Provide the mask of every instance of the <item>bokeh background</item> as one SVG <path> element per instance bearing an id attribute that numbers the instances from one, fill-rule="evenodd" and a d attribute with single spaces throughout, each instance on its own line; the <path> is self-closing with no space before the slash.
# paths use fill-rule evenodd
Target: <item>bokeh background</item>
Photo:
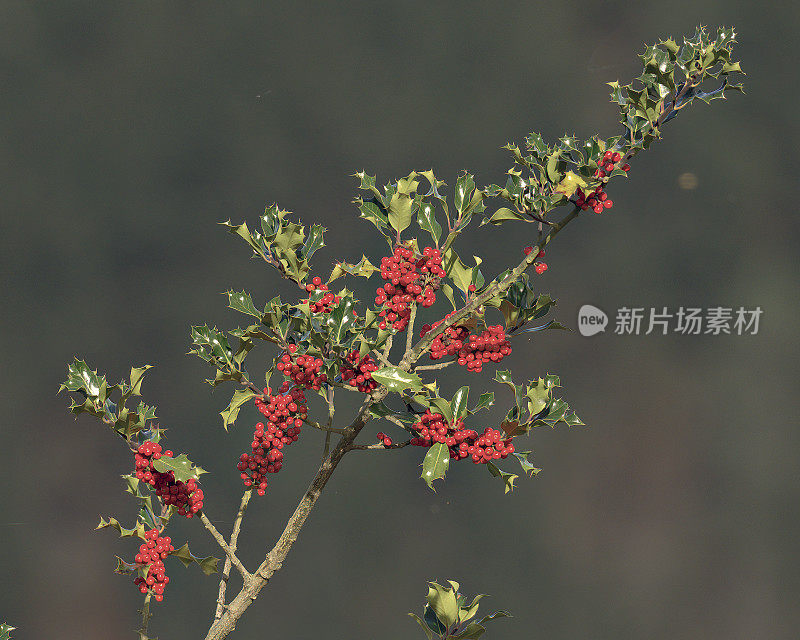
<path id="1" fill-rule="evenodd" d="M 534 433 L 530 443 L 542 473 L 507 496 L 483 469 L 462 463 L 434 494 L 417 478 L 421 451 L 354 454 L 341 465 L 284 567 L 240 623 L 235 637 L 392 639 L 422 637 L 405 612 L 422 608 L 426 580 L 457 578 L 467 593 L 485 592 L 516 617 L 494 623 L 493 638 L 795 639 L 800 621 L 797 359 L 797 100 L 797 6 L 738 1 L 608 2 L 306 2 L 283 3 L 38 2 L 6 0 L 0 4 L 2 218 L 0 224 L 2 303 L 0 555 L 0 618 L 17 625 L 19 638 L 130 638 L 140 599 L 129 579 L 112 574 L 114 555 L 132 556 L 134 544 L 93 528 L 102 513 L 130 521 L 134 510 L 118 479 L 131 463 L 119 440 L 87 416 L 74 421 L 56 390 L 75 354 L 119 380 L 133 364 L 156 364 L 144 386 L 146 400 L 157 405 L 171 445 L 213 472 L 203 477 L 208 515 L 227 530 L 241 495 L 235 464 L 256 414 L 248 408 L 231 434 L 222 431 L 217 413 L 228 403 L 228 388 L 211 394 L 204 362 L 187 356 L 189 325 L 206 322 L 234 328 L 240 321 L 219 293 L 245 287 L 258 300 L 293 291 L 248 256 L 246 246 L 215 223 L 254 219 L 271 201 L 328 227 L 327 247 L 314 258 L 323 275 L 336 258 L 379 257 L 383 250 L 371 226 L 355 217 L 353 172 L 364 168 L 384 182 L 430 166 L 451 184 L 461 169 L 473 170 L 480 186 L 500 180 L 511 162 L 500 146 L 536 128 L 549 137 L 616 133 L 616 111 L 604 82 L 636 75 L 643 43 L 692 32 L 696 24 L 736 24 L 749 95 L 694 107 L 669 125 L 666 139 L 636 160 L 630 180 L 612 184 L 613 212 L 572 225 L 548 251 L 549 271 L 537 281 L 559 299 L 557 318 L 575 327 L 577 308 L 588 302 L 613 313 L 620 306 L 761 306 L 765 313 L 757 336 L 595 336 L 561 332 L 519 339 L 508 364 L 520 374 L 560 373 L 565 395 L 590 427 Z M 278 534 L 316 467 L 323 442 L 309 431 L 290 451 L 266 498 L 252 500 L 241 542 L 246 563 L 255 565 Z M 165 601 L 158 607 L 151 634 L 170 639 L 203 637 L 212 613 L 217 581 L 175 565 Z M 466 236 L 461 252 L 483 254 L 489 274 L 518 259 L 529 229 L 508 226 Z M 204 556 L 217 550 L 197 521 L 176 522 L 173 535 Z M 468 378 L 457 372 L 442 385 L 450 393 Z M 695 189 L 681 179 L 686 172 L 696 176 Z"/>

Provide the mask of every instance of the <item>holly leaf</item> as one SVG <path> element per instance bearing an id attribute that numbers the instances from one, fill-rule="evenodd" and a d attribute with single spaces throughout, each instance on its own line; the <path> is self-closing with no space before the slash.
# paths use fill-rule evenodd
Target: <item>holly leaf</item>
<path id="1" fill-rule="evenodd" d="M 422 472 L 421 477 L 431 489 L 435 490 L 433 483 L 436 479 L 444 478 L 449 467 L 450 459 L 450 455 L 448 447 L 443 443 L 436 443 L 430 447 L 422 463 Z"/>
<path id="2" fill-rule="evenodd" d="M 305 260 L 309 260 L 317 250 L 325 246 L 324 239 L 324 233 L 326 230 L 322 225 L 314 224 L 301 250 L 302 255 Z"/>
<path id="3" fill-rule="evenodd" d="M 417 222 L 421 229 L 429 232 L 434 241 L 437 246 L 440 238 L 442 229 L 441 226 L 436 219 L 434 208 L 431 204 L 426 203 L 421 206 L 417 215 Z"/>
<path id="4" fill-rule="evenodd" d="M 435 397 L 427 400 L 428 404 L 442 414 L 448 423 L 452 424 L 453 420 L 452 407 L 451 402 L 439 397 Z"/>
<path id="5" fill-rule="evenodd" d="M 244 291 L 238 292 L 230 290 L 225 293 L 228 297 L 228 307 L 232 309 L 255 317 L 260 320 L 261 320 L 263 314 L 256 308 L 252 301 L 251 295 Z"/>
<path id="6" fill-rule="evenodd" d="M 404 371 L 396 367 L 384 367 L 372 372 L 372 378 L 382 385 L 387 387 L 390 391 L 399 393 L 405 389 L 419 390 L 423 387 L 421 378 L 417 374 Z"/>
<path id="7" fill-rule="evenodd" d="M 123 527 L 117 519 L 113 517 L 111 517 L 107 520 L 101 517 L 100 522 L 95 530 L 106 528 L 112 528 L 116 530 L 122 538 L 131 537 L 137 537 L 143 540 L 145 539 L 145 526 L 141 522 L 137 522 L 134 528 L 130 529 Z"/>
<path id="8" fill-rule="evenodd" d="M 16 629 L 16 627 L 11 626 L 6 623 L 2 623 L 0 626 L 0 640 L 10 640 L 11 636 L 10 637 L 10 632 Z"/>
<path id="9" fill-rule="evenodd" d="M 217 565 L 220 559 L 210 556 L 203 558 L 198 557 L 192 554 L 189 549 L 188 541 L 179 548 L 168 554 L 177 558 L 187 567 L 193 564 L 197 564 L 205 575 L 211 575 L 218 572 Z"/>
<path id="10" fill-rule="evenodd" d="M 352 330 L 357 318 L 354 308 L 355 304 L 354 299 L 349 296 L 343 296 L 340 302 L 329 315 L 326 323 L 329 337 L 332 343 L 336 345 L 344 343 L 346 335 Z"/>
<path id="11" fill-rule="evenodd" d="M 159 472 L 164 473 L 172 471 L 176 481 L 185 482 L 192 478 L 197 478 L 200 474 L 205 472 L 202 468 L 194 466 L 184 453 L 177 457 L 171 457 L 162 455 L 159 459 L 153 461 L 152 464 L 154 469 Z"/>
<path id="12" fill-rule="evenodd" d="M 509 220 L 531 222 L 534 220 L 527 218 L 521 214 L 506 207 L 504 207 L 499 209 L 493 214 L 489 218 L 485 218 L 481 224 L 481 226 L 488 223 L 497 226 Z"/>
<path id="13" fill-rule="evenodd" d="M 467 405 L 469 393 L 469 386 L 463 386 L 457 390 L 451 402 L 452 414 L 452 421 L 457 421 L 464 418 L 467 415 L 468 411 Z"/>
<path id="14" fill-rule="evenodd" d="M 223 420 L 223 426 L 227 432 L 229 426 L 234 424 L 243 405 L 256 396 L 254 392 L 248 389 L 246 390 L 236 390 L 227 408 L 220 412 Z"/>
<path id="15" fill-rule="evenodd" d="M 517 420 L 506 420 L 501 423 L 500 427 L 503 431 L 507 437 L 513 437 L 519 434 L 524 432 L 524 428 L 521 428 L 520 422 Z"/>
<path id="16" fill-rule="evenodd" d="M 521 466 L 523 471 L 527 476 L 532 477 L 536 476 L 542 470 L 536 467 L 531 463 L 529 462 L 528 457 L 532 452 L 528 451 L 524 452 L 516 452 L 516 450 L 513 454 L 517 459 Z"/>
<path id="17" fill-rule="evenodd" d="M 504 493 L 508 493 L 514 489 L 514 484 L 518 476 L 504 471 L 498 467 L 493 462 L 489 461 L 486 465 L 488 470 L 492 476 L 501 478 L 504 484 Z"/>
<path id="18" fill-rule="evenodd" d="M 568 171 L 563 178 L 554 189 L 554 193 L 558 193 L 564 195 L 569 198 L 576 192 L 579 187 L 585 189 L 588 185 L 588 183 L 572 171 Z"/>

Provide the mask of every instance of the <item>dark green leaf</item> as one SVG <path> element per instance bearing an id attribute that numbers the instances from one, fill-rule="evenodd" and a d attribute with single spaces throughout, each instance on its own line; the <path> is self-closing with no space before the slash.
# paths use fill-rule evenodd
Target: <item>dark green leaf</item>
<path id="1" fill-rule="evenodd" d="M 302 250 L 303 259 L 309 260 L 317 250 L 325 246 L 324 239 L 324 233 L 326 230 L 322 225 L 314 224 L 309 235 L 304 244 Z"/>
<path id="2" fill-rule="evenodd" d="M 468 410 L 467 404 L 469 393 L 469 386 L 463 386 L 457 390 L 451 402 L 453 421 L 457 421 L 466 417 Z"/>
<path id="3" fill-rule="evenodd" d="M 100 522 L 96 528 L 96 530 L 106 528 L 112 528 L 116 530 L 122 538 L 129 537 L 137 537 L 143 540 L 145 539 L 145 525 L 138 521 L 133 529 L 128 529 L 122 526 L 116 518 L 112 517 L 106 520 L 101 517 Z"/>
<path id="4" fill-rule="evenodd" d="M 515 481 L 518 477 L 517 475 L 505 472 L 498 467 L 491 461 L 486 464 L 488 470 L 492 476 L 501 478 L 504 484 L 504 493 L 507 493 L 513 490 Z"/>
<path id="5" fill-rule="evenodd" d="M 518 460 L 521 466 L 524 473 L 528 476 L 533 477 L 537 475 L 542 469 L 536 467 L 531 463 L 529 462 L 528 457 L 531 453 L 530 451 L 524 452 L 516 452 L 516 450 L 513 454 Z"/>
<path id="6" fill-rule="evenodd" d="M 430 447 L 423 461 L 421 478 L 427 483 L 430 488 L 435 490 L 432 483 L 437 479 L 444 478 L 447 471 L 449 469 L 450 455 L 448 447 L 443 443 L 436 443 Z"/>
<path id="7" fill-rule="evenodd" d="M 391 392 L 399 392 L 405 389 L 417 390 L 422 389 L 422 383 L 421 379 L 417 374 L 404 371 L 396 367 L 384 367 L 377 370 L 372 373 L 372 378 L 382 385 L 386 386 Z"/>
<path id="8" fill-rule="evenodd" d="M 473 414 L 482 409 L 491 407 L 494 403 L 495 396 L 494 392 L 484 392 L 479 398 L 478 404 L 470 410 L 470 413 Z"/>
<path id="9" fill-rule="evenodd" d="M 152 462 L 153 468 L 160 473 L 173 472 L 176 481 L 185 482 L 192 478 L 197 478 L 204 470 L 194 466 L 184 453 L 177 457 L 170 457 L 162 455 L 160 458 Z"/>
<path id="10" fill-rule="evenodd" d="M 433 640 L 433 635 L 431 631 L 423 621 L 417 614 L 412 613 L 408 613 L 409 616 L 413 618 L 417 622 L 424 632 L 429 640 Z"/>
<path id="11" fill-rule="evenodd" d="M 236 390 L 227 408 L 220 413 L 223 420 L 223 426 L 227 432 L 229 425 L 233 425 L 238 416 L 241 407 L 255 397 L 255 393 L 248 389 L 246 390 Z"/>
<path id="12" fill-rule="evenodd" d="M 238 292 L 232 290 L 225 293 L 228 295 L 228 306 L 232 309 L 255 317 L 260 320 L 262 317 L 262 313 L 254 306 L 250 294 L 244 291 Z"/>
<path id="13" fill-rule="evenodd" d="M 346 341 L 347 334 L 352 330 L 355 324 L 357 317 L 354 307 L 355 303 L 351 295 L 343 296 L 340 302 L 334 309 L 328 317 L 326 323 L 329 337 L 332 343 L 336 345 L 341 344 Z"/>
<path id="14" fill-rule="evenodd" d="M 193 564 L 197 564 L 201 569 L 205 575 L 211 575 L 218 572 L 217 566 L 219 559 L 211 556 L 203 558 L 195 556 L 191 553 L 187 542 L 179 548 L 168 555 L 176 557 L 187 567 Z"/>
<path id="15" fill-rule="evenodd" d="M 420 206 L 417 216 L 417 222 L 421 229 L 429 232 L 432 237 L 434 242 L 437 246 L 440 238 L 442 229 L 435 216 L 435 212 L 434 208 L 431 204 L 425 203 Z"/>

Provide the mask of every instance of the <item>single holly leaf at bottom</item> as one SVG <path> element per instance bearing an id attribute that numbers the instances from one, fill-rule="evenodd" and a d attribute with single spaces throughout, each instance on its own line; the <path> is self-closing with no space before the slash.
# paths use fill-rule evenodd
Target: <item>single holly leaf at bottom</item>
<path id="1" fill-rule="evenodd" d="M 433 481 L 440 478 L 444 478 L 446 473 L 449 468 L 450 454 L 448 447 L 443 443 L 436 443 L 430 447 L 423 461 L 421 478 L 427 483 L 430 488 L 435 490 L 433 486 Z"/>

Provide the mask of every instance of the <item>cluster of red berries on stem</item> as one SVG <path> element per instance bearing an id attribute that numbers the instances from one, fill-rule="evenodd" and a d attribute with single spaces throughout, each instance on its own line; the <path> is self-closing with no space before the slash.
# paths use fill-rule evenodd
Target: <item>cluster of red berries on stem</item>
<path id="1" fill-rule="evenodd" d="M 318 313 L 329 314 L 334 306 L 340 302 L 341 298 L 330 292 L 328 286 L 322 283 L 321 277 L 314 277 L 311 283 L 306 285 L 305 289 L 310 295 L 308 299 L 300 301 L 308 304 L 312 313 Z M 312 294 L 323 294 L 316 300 L 311 299 L 318 296 Z"/>
<path id="2" fill-rule="evenodd" d="M 384 447 L 388 448 L 392 446 L 393 442 L 390 436 L 382 432 L 378 432 L 376 435 L 378 440 Z"/>
<path id="3" fill-rule="evenodd" d="M 303 389 L 295 387 L 289 390 L 289 381 L 285 381 L 274 396 L 269 388 L 264 389 L 265 400 L 256 397 L 255 405 L 266 419 L 266 424 L 261 422 L 256 424 L 250 453 L 241 454 L 237 467 L 240 472 L 245 487 L 256 486 L 258 495 L 264 495 L 267 487 L 267 475 L 281 471 L 283 458 L 282 448 L 297 441 L 307 410 L 306 399 Z"/>
<path id="4" fill-rule="evenodd" d="M 613 205 L 613 201 L 608 196 L 604 189 L 604 185 L 600 184 L 593 192 L 586 194 L 579 187 L 576 191 L 577 196 L 576 205 L 583 210 L 587 210 L 591 208 L 596 214 L 600 214 L 606 209 L 610 209 Z M 621 161 L 623 156 L 618 152 L 614 152 L 609 150 L 604 153 L 603 157 L 599 163 L 599 167 L 594 176 L 602 179 L 606 177 L 615 169 L 615 165 Z M 630 165 L 626 163 L 619 167 L 627 173 L 630 169 Z"/>
<path id="5" fill-rule="evenodd" d="M 353 349 L 347 356 L 347 360 L 352 366 L 343 365 L 340 369 L 343 383 L 352 386 L 356 387 L 358 391 L 365 393 L 370 393 L 379 385 L 376 381 L 372 379 L 372 372 L 377 370 L 378 367 L 373 358 L 368 354 L 360 358 L 358 349 Z"/>
<path id="6" fill-rule="evenodd" d="M 139 446 L 135 454 L 135 474 L 136 478 L 147 483 L 152 486 L 161 502 L 166 506 L 175 506 L 179 515 L 190 517 L 202 510 L 204 494 L 193 477 L 186 482 L 176 481 L 174 471 L 160 472 L 153 467 L 153 462 L 163 457 L 173 457 L 173 452 L 169 450 L 163 451 L 161 445 L 152 441 L 147 441 Z"/>
<path id="7" fill-rule="evenodd" d="M 304 386 L 309 389 L 319 390 L 322 384 L 328 381 L 327 373 L 320 373 L 324 365 L 324 361 L 311 355 L 296 354 L 298 348 L 296 344 L 290 344 L 287 351 L 279 358 L 277 365 L 277 369 L 296 384 Z"/>
<path id="8" fill-rule="evenodd" d="M 164 559 L 174 550 L 170 537 L 159 535 L 159 530 L 155 528 L 145 532 L 145 542 L 139 547 L 139 551 L 135 558 L 136 564 L 149 564 L 147 577 L 137 576 L 134 581 L 142 594 L 149 592 L 153 593 L 156 601 L 162 601 L 165 587 L 169 582 L 169 578 L 165 573 Z"/>
<path id="9" fill-rule="evenodd" d="M 534 266 L 536 273 L 540 275 L 545 272 L 548 268 L 547 264 L 542 262 L 534 262 Z M 523 249 L 524 255 L 528 256 L 533 250 L 533 246 L 528 246 Z M 544 257 L 545 253 L 545 249 L 541 249 L 537 254 L 537 258 Z"/>
<path id="10" fill-rule="evenodd" d="M 419 435 L 410 441 L 410 445 L 429 447 L 436 443 L 443 443 L 448 447 L 451 459 L 460 460 L 470 457 L 474 464 L 485 464 L 493 460 L 504 459 L 515 451 L 511 436 L 504 439 L 501 430 L 486 428 L 482 435 L 474 430 L 465 427 L 462 420 L 456 420 L 452 426 L 441 413 L 435 413 L 427 410 L 412 427 Z"/>
<path id="11" fill-rule="evenodd" d="M 376 290 L 375 304 L 384 306 L 378 314 L 383 318 L 379 324 L 379 329 L 385 329 L 390 325 L 398 331 L 404 330 L 408 325 L 411 313 L 410 305 L 415 303 L 425 307 L 430 307 L 436 302 L 435 291 L 439 286 L 439 279 L 445 276 L 440 252 L 437 248 L 425 247 L 420 258 L 415 258 L 413 250 L 398 245 L 394 250 L 392 255 L 381 259 L 381 276 L 387 283 Z"/>
<path id="12" fill-rule="evenodd" d="M 448 327 L 444 332 L 436 337 L 431 344 L 430 351 L 430 358 L 435 361 L 448 356 L 457 356 L 458 365 L 466 366 L 468 371 L 481 373 L 484 363 L 493 362 L 497 363 L 513 351 L 502 326 L 498 325 L 492 325 L 487 327 L 479 334 L 470 334 L 467 328 L 459 326 Z M 449 314 L 445 318 L 436 322 L 432 325 L 426 324 L 421 328 L 420 336 L 424 337 L 427 333 L 445 321 Z"/>

